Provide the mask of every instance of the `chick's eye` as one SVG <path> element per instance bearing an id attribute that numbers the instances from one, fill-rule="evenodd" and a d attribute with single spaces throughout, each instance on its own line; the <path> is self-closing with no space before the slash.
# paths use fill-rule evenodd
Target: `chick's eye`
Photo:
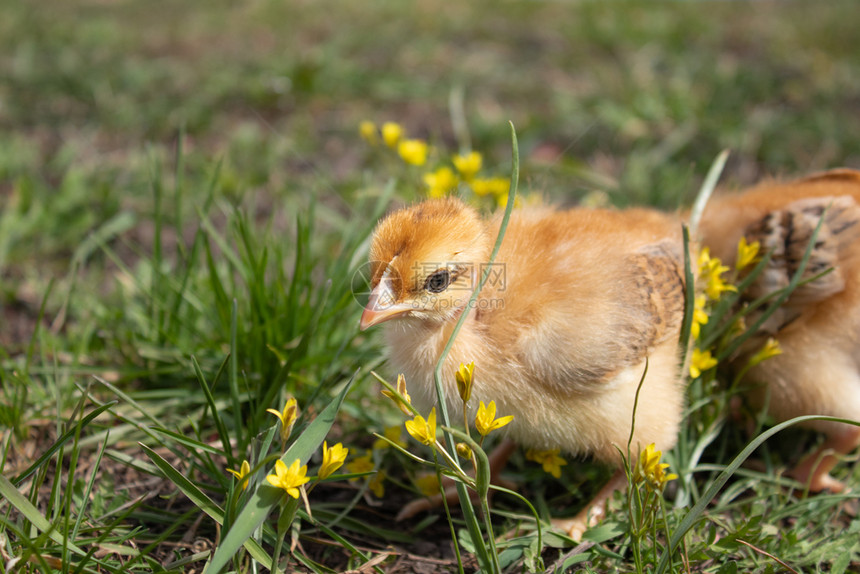
<path id="1" fill-rule="evenodd" d="M 442 269 L 433 273 L 427 277 L 424 287 L 426 290 L 432 293 L 440 293 L 446 289 L 450 285 L 452 278 L 448 269 Z"/>

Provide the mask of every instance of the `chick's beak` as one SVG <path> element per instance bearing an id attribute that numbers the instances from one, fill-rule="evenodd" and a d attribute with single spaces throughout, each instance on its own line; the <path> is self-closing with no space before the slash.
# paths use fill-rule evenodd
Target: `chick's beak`
<path id="1" fill-rule="evenodd" d="M 409 311 L 410 309 L 401 304 L 397 304 L 395 295 L 390 286 L 389 281 L 383 280 L 370 292 L 369 299 L 360 319 L 360 329 L 363 331 L 370 327 L 394 318 Z"/>

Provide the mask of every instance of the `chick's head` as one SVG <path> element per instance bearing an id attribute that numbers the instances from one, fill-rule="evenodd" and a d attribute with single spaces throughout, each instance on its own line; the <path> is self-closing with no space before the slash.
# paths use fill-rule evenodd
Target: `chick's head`
<path id="1" fill-rule="evenodd" d="M 374 232 L 370 251 L 371 271 L 371 293 L 360 322 L 361 330 L 392 319 L 407 319 L 441 322 L 455 318 L 466 304 L 478 281 L 482 265 L 489 258 L 490 244 L 485 224 L 476 211 L 454 197 L 427 201 L 393 213 L 381 220 Z"/>

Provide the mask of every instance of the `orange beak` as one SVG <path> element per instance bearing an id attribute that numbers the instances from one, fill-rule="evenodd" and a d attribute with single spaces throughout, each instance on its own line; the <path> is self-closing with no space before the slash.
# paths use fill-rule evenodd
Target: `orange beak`
<path id="1" fill-rule="evenodd" d="M 396 303 L 396 298 L 389 284 L 389 281 L 383 279 L 370 293 L 369 299 L 360 319 L 360 330 L 365 330 L 370 327 L 397 317 L 411 310 L 411 307 Z"/>

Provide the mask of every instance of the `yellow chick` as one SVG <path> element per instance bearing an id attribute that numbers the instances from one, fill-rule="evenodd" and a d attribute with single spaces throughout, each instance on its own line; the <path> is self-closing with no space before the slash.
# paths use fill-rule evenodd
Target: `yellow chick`
<path id="1" fill-rule="evenodd" d="M 509 436 L 526 447 L 542 450 L 558 448 L 572 455 L 588 455 L 617 468 L 621 461 L 617 448 L 626 451 L 637 388 L 649 362 L 636 414 L 632 448 L 633 456 L 651 442 L 666 450 L 675 444 L 683 403 L 683 385 L 677 349 L 684 304 L 683 253 L 680 223 L 671 217 L 645 209 L 556 211 L 542 206 L 515 210 L 489 279 L 448 355 L 443 371 L 446 397 L 453 420 L 462 420 L 462 406 L 453 376 L 459 364 L 474 361 L 477 365 L 469 409 L 474 414 L 479 402 L 495 401 L 499 415 L 513 415 L 513 422 L 506 427 Z M 359 326 L 363 329 L 382 323 L 392 369 L 405 374 L 414 403 L 425 413 L 437 400 L 433 378 L 434 367 L 485 266 L 500 227 L 500 216 L 488 221 L 456 198 L 427 201 L 388 215 L 375 228 L 371 245 L 372 291 Z M 620 469 L 595 500 L 575 518 L 562 524 L 575 537 L 602 514 L 606 499 L 626 482 Z"/>
<path id="2" fill-rule="evenodd" d="M 771 252 L 773 258 L 745 296 L 751 300 L 786 286 L 798 268 L 815 229 L 824 217 L 803 277 L 807 279 L 832 268 L 829 273 L 797 288 L 780 310 L 764 324 L 760 338 L 748 344 L 733 362 L 741 369 L 767 337 L 775 337 L 784 353 L 758 364 L 747 373 L 745 380 L 755 386 L 749 397 L 754 406 L 762 407 L 766 404 L 770 414 L 779 422 L 803 415 L 825 415 L 860 420 L 860 224 L 860 172 L 842 168 L 787 183 L 771 182 L 762 184 L 742 194 L 715 198 L 705 211 L 700 227 L 702 244 L 709 247 L 712 254 L 733 266 L 739 240 L 760 241 L 762 253 Z M 791 475 L 814 491 L 841 491 L 845 486 L 828 475 L 840 455 L 850 452 L 860 444 L 860 427 L 828 422 L 814 422 L 807 425 L 827 436 L 823 445 L 800 462 Z"/>

